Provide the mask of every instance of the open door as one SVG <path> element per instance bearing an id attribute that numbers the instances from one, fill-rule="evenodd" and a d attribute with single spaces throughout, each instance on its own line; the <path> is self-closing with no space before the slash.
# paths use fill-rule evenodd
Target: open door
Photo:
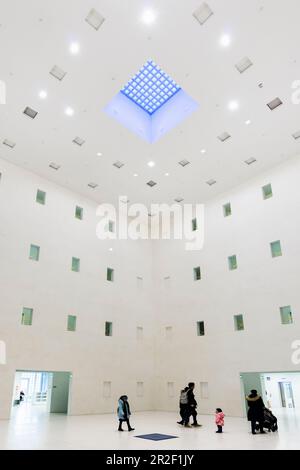
<path id="1" fill-rule="evenodd" d="M 50 413 L 63 413 L 67 414 L 68 412 L 69 395 L 70 383 L 70 372 L 52 372 L 52 388 L 50 408 Z"/>

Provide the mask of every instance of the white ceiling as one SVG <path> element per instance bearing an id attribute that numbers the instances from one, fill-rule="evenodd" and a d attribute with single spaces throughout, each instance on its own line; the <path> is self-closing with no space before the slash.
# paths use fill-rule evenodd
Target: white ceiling
<path id="1" fill-rule="evenodd" d="M 299 144 L 290 135 L 300 129 L 300 105 L 291 104 L 292 82 L 300 78 L 300 55 L 299 0 L 206 0 L 214 13 L 202 27 L 192 15 L 203 0 L 159 0 L 155 1 L 129 0 L 26 0 L 3 0 L 0 5 L 0 78 L 7 84 L 7 105 L 0 105 L 0 157 L 12 162 L 100 202 L 114 202 L 119 195 L 125 195 L 133 202 L 171 202 L 180 195 L 187 202 L 201 202 L 298 153 Z M 148 144 L 109 118 L 102 110 L 135 72 L 150 58 L 163 68 L 181 87 L 199 103 L 199 110 L 155 144 Z M 105 17 L 105 21 L 97 32 L 84 20 L 92 7 Z M 158 13 L 156 23 L 147 26 L 140 21 L 141 13 L 150 6 Z M 235 64 L 247 55 L 254 65 L 241 75 L 236 69 Z M 55 64 L 68 73 L 60 83 L 48 73 Z M 223 49 L 218 42 L 223 33 L 230 34 L 232 41 L 229 47 Z M 284 104 L 272 112 L 266 104 L 278 96 Z M 26 105 L 39 112 L 34 121 L 23 114 Z M 81 50 L 77 56 L 69 53 L 71 41 L 79 41 Z M 222 144 L 216 137 L 224 131 L 231 133 L 232 138 Z M 239 100 L 240 108 L 234 112 L 227 109 L 228 101 Z M 6 138 L 17 143 L 12 150 L 1 143 Z M 69 105 L 76 111 L 72 117 L 65 116 L 64 109 Z M 86 141 L 82 147 L 71 142 L 77 135 Z M 42 89 L 47 90 L 48 98 L 42 101 L 37 94 Z M 243 162 L 252 156 L 258 161 L 249 167 Z M 62 166 L 57 172 L 48 167 L 52 161 Z M 112 165 L 118 160 L 126 164 L 120 170 Z M 178 162 L 186 158 L 191 164 L 183 168 Z M 87 187 L 90 181 L 100 185 L 94 190 Z M 217 184 L 208 187 L 206 180 L 217 179 Z M 150 179 L 158 183 L 152 189 L 146 184 Z M 154 169 L 147 166 L 149 159 L 156 162 Z M 204 156 L 200 151 L 203 147 L 208 151 Z M 246 119 L 251 119 L 251 125 L 245 126 Z"/>

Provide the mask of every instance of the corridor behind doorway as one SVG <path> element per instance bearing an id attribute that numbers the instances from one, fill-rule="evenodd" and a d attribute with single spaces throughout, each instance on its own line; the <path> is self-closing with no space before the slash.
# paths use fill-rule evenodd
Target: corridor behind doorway
<path id="1" fill-rule="evenodd" d="M 12 416 L 18 420 L 36 417 L 39 417 L 44 414 L 53 413 L 68 413 L 71 374 L 67 372 L 29 371 L 16 371 L 13 394 L 12 405 Z"/>

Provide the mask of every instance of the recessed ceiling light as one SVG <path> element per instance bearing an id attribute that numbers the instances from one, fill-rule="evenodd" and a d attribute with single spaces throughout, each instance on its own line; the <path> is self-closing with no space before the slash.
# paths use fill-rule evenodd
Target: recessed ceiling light
<path id="1" fill-rule="evenodd" d="M 39 93 L 39 98 L 44 99 L 48 98 L 47 97 L 47 91 L 43 90 L 42 89 Z"/>
<path id="2" fill-rule="evenodd" d="M 230 111 L 234 111 L 238 109 L 239 108 L 239 104 L 238 101 L 234 100 L 230 101 L 228 104 L 228 108 Z"/>
<path id="3" fill-rule="evenodd" d="M 88 184 L 88 187 L 92 188 L 90 189 L 95 189 L 98 185 L 98 184 L 92 182 Z"/>
<path id="4" fill-rule="evenodd" d="M 249 159 L 245 160 L 245 163 L 248 165 L 250 165 L 256 162 L 257 160 L 255 158 L 251 157 Z"/>
<path id="5" fill-rule="evenodd" d="M 184 159 L 178 162 L 180 166 L 181 165 L 183 167 L 187 166 L 187 165 L 191 163 L 188 161 L 188 160 Z"/>
<path id="6" fill-rule="evenodd" d="M 72 142 L 80 146 L 82 146 L 85 142 L 85 140 L 77 136 L 73 139 L 73 141 Z"/>
<path id="7" fill-rule="evenodd" d="M 209 186 L 215 185 L 213 184 L 216 184 L 216 180 L 215 179 L 211 179 L 206 182 Z"/>
<path id="8" fill-rule="evenodd" d="M 119 169 L 123 167 L 124 165 L 124 163 L 119 161 L 115 161 L 117 162 L 113 163 L 113 167 L 114 166 Z"/>
<path id="9" fill-rule="evenodd" d="M 55 65 L 56 66 L 53 66 L 49 73 L 56 78 L 61 81 L 64 78 L 66 74 L 66 72 L 59 67 Z"/>
<path id="10" fill-rule="evenodd" d="M 244 57 L 235 65 L 236 69 L 241 73 L 245 72 L 245 71 L 253 65 L 252 61 L 247 57 Z"/>
<path id="11" fill-rule="evenodd" d="M 139 175 L 136 173 L 135 172 L 133 176 L 136 177 Z"/>
<path id="12" fill-rule="evenodd" d="M 85 19 L 86 22 L 96 30 L 98 30 L 105 20 L 105 18 L 98 12 L 94 9 L 91 9 L 86 18 Z"/>
<path id="13" fill-rule="evenodd" d="M 5 145 L 11 148 L 14 148 L 16 144 L 15 142 L 11 141 L 8 139 L 4 139 L 3 141 L 3 145 Z"/>
<path id="14" fill-rule="evenodd" d="M 246 126 L 247 125 L 250 125 L 251 123 L 251 119 L 250 121 L 249 119 L 245 121 Z"/>
<path id="15" fill-rule="evenodd" d="M 72 116 L 74 115 L 74 111 L 73 108 L 69 107 L 68 106 L 65 110 L 65 114 L 68 116 Z"/>
<path id="16" fill-rule="evenodd" d="M 79 53 L 80 47 L 79 43 L 77 42 L 72 42 L 70 45 L 69 49 L 71 54 L 75 55 Z"/>
<path id="17" fill-rule="evenodd" d="M 165 173 L 165 176 L 169 176 L 169 173 Z"/>
<path id="18" fill-rule="evenodd" d="M 218 138 L 221 142 L 225 142 L 227 140 L 231 137 L 229 133 L 228 132 L 224 132 L 218 136 Z"/>
<path id="19" fill-rule="evenodd" d="M 154 167 L 155 166 L 155 162 L 153 161 L 149 161 L 148 164 L 149 167 Z"/>
<path id="20" fill-rule="evenodd" d="M 220 39 L 220 45 L 224 47 L 228 47 L 231 43 L 231 39 L 230 35 L 226 34 L 223 34 Z"/>
<path id="21" fill-rule="evenodd" d="M 60 169 L 60 165 L 57 164 L 53 162 L 49 164 L 49 167 L 55 170 L 59 170 Z"/>
<path id="22" fill-rule="evenodd" d="M 156 19 L 156 14 L 153 10 L 149 9 L 148 9 L 144 11 L 141 17 L 141 18 L 143 22 L 144 23 L 148 25 L 153 24 Z"/>
<path id="23" fill-rule="evenodd" d="M 113 250 L 113 248 L 110 247 L 109 250 L 111 253 Z"/>
<path id="24" fill-rule="evenodd" d="M 29 107 L 26 107 L 24 111 L 23 110 L 23 114 L 24 114 L 33 119 L 37 116 L 38 112 Z"/>
<path id="25" fill-rule="evenodd" d="M 157 183 L 151 180 L 145 184 L 149 185 L 148 186 L 152 187 L 156 185 Z"/>
<path id="26" fill-rule="evenodd" d="M 267 104 L 267 105 L 271 111 L 272 111 L 278 107 L 283 104 L 280 98 L 276 97 L 278 98 L 276 98 Z"/>
<path id="27" fill-rule="evenodd" d="M 101 157 L 99 156 L 102 156 L 102 153 L 100 152 L 98 152 L 97 155 L 97 156 Z"/>
<path id="28" fill-rule="evenodd" d="M 201 5 L 193 14 L 193 15 L 198 22 L 202 25 L 208 20 L 211 15 L 213 15 L 213 12 L 207 3 L 203 2 Z"/>
<path id="29" fill-rule="evenodd" d="M 206 153 L 206 149 L 201 149 L 201 153 L 204 154 Z"/>

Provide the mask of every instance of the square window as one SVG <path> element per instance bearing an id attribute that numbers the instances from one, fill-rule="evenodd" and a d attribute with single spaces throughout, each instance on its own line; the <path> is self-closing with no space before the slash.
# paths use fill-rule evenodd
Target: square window
<path id="1" fill-rule="evenodd" d="M 237 260 L 236 255 L 231 255 L 233 256 L 229 256 L 228 259 L 229 270 L 233 270 L 237 269 Z"/>
<path id="2" fill-rule="evenodd" d="M 72 271 L 77 272 L 81 271 L 80 270 L 80 259 L 73 257 L 72 258 Z"/>
<path id="3" fill-rule="evenodd" d="M 73 315 L 68 315 L 67 326 L 67 330 L 70 331 L 76 331 L 76 325 L 77 317 Z"/>
<path id="4" fill-rule="evenodd" d="M 272 187 L 271 184 L 268 184 L 262 187 L 263 198 L 265 199 L 268 199 L 272 197 L 273 195 L 272 191 Z"/>
<path id="5" fill-rule="evenodd" d="M 29 259 L 37 261 L 39 260 L 40 247 L 35 245 L 30 245 L 30 250 Z"/>
<path id="6" fill-rule="evenodd" d="M 197 281 L 201 279 L 201 272 L 200 267 L 197 267 L 193 268 L 194 277 L 194 281 Z"/>
<path id="7" fill-rule="evenodd" d="M 197 219 L 195 218 L 193 219 L 192 220 L 192 231 L 196 231 L 198 227 L 197 226 Z"/>
<path id="8" fill-rule="evenodd" d="M 113 282 L 114 280 L 114 269 L 110 268 L 107 268 L 107 281 Z"/>
<path id="9" fill-rule="evenodd" d="M 291 308 L 290 306 L 283 306 L 285 307 L 280 307 L 281 321 L 282 324 L 292 324 L 293 322 L 293 318 Z"/>
<path id="10" fill-rule="evenodd" d="M 80 219 L 78 220 L 82 220 L 83 218 L 83 208 L 82 208 L 78 206 L 76 206 L 75 211 L 75 218 Z"/>
<path id="11" fill-rule="evenodd" d="M 22 311 L 22 315 L 21 324 L 24 325 L 30 326 L 32 325 L 33 309 L 31 308 L 26 308 L 24 307 Z"/>
<path id="12" fill-rule="evenodd" d="M 244 324 L 243 315 L 239 314 L 240 315 L 234 315 L 234 326 L 236 331 L 240 331 L 244 330 Z"/>
<path id="13" fill-rule="evenodd" d="M 205 328 L 204 321 L 198 321 L 197 324 L 197 336 L 204 336 L 205 334 Z"/>
<path id="14" fill-rule="evenodd" d="M 112 336 L 112 330 L 113 326 L 112 322 L 105 322 L 105 336 Z"/>
<path id="15" fill-rule="evenodd" d="M 137 382 L 137 397 L 143 397 L 144 395 L 144 383 L 142 382 Z"/>
<path id="16" fill-rule="evenodd" d="M 278 257 L 282 256 L 281 243 L 279 240 L 271 243 L 270 244 L 272 257 Z"/>
<path id="17" fill-rule="evenodd" d="M 231 216 L 232 212 L 231 211 L 231 204 L 229 203 L 227 203 L 223 205 L 223 211 L 224 217 L 226 217 Z"/>
<path id="18" fill-rule="evenodd" d="M 111 396 L 111 382 L 106 381 L 104 382 L 103 383 L 103 394 L 104 398 L 110 398 Z"/>
<path id="19" fill-rule="evenodd" d="M 36 202 L 40 204 L 45 205 L 46 199 L 46 192 L 43 191 L 38 189 L 37 191 L 36 198 Z"/>

